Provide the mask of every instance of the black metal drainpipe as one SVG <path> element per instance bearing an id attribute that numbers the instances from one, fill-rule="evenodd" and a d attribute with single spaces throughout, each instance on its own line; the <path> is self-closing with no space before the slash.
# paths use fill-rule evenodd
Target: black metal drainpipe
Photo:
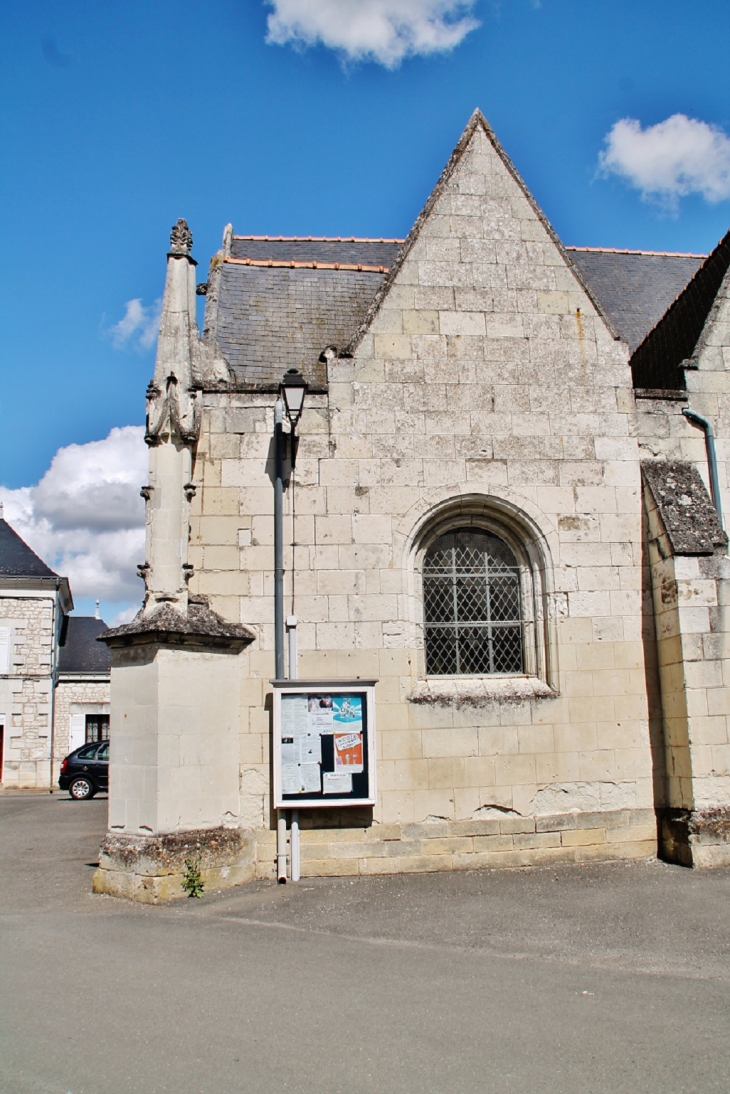
<path id="1" fill-rule="evenodd" d="M 701 428 L 704 432 L 712 498 L 721 527 L 723 527 L 722 509 L 715 443 L 714 431 L 710 420 L 702 415 L 688 408 L 684 408 L 682 413 L 689 421 Z"/>

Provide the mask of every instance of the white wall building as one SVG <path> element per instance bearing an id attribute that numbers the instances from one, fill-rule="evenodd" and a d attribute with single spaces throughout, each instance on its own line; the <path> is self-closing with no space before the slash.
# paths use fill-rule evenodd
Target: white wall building
<path id="1" fill-rule="evenodd" d="M 110 656 L 105 646 L 95 640 L 107 627 L 101 619 L 72 616 L 73 602 L 68 579 L 54 574 L 0 515 L 0 783 L 7 788 L 56 788 L 60 763 L 68 753 L 86 741 L 108 736 L 110 703 Z"/>

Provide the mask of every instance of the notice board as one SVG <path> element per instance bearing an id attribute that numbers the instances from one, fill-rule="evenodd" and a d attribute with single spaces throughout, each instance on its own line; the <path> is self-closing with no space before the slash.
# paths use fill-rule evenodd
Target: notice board
<path id="1" fill-rule="evenodd" d="M 273 763 L 275 808 L 301 808 L 375 804 L 375 725 L 374 680 L 334 681 L 275 680 L 273 684 Z"/>

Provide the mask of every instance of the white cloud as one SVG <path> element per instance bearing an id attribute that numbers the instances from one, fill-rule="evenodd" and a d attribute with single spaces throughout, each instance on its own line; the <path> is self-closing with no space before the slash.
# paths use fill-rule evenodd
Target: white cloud
<path id="1" fill-rule="evenodd" d="M 133 620 L 139 609 L 139 605 L 135 605 L 124 609 L 116 614 L 109 622 L 109 627 L 117 627 L 129 623 Z"/>
<path id="2" fill-rule="evenodd" d="M 616 122 L 606 137 L 606 148 L 599 155 L 600 170 L 605 174 L 614 173 L 641 191 L 643 198 L 654 198 L 675 209 L 679 198 L 694 193 L 700 194 L 711 203 L 730 198 L 730 139 L 721 128 L 676 113 L 664 121 L 643 130 L 637 119 L 625 118 Z"/>
<path id="3" fill-rule="evenodd" d="M 289 43 L 309 47 L 319 43 L 336 50 L 349 60 L 357 61 L 370 60 L 395 69 L 405 57 L 448 51 L 458 45 L 479 23 L 471 15 L 476 0 L 264 0 L 274 10 L 268 17 L 267 42 L 282 45 Z"/>
<path id="4" fill-rule="evenodd" d="M 69 578 L 75 599 L 92 598 L 115 603 L 124 611 L 124 605 L 141 604 L 143 586 L 136 574 L 136 565 L 144 560 L 145 538 L 144 502 L 139 495 L 140 486 L 146 482 L 148 473 L 147 451 L 141 426 L 114 427 L 105 439 L 80 445 L 73 444 L 58 450 L 48 470 L 37 485 L 13 490 L 0 488 L 6 520 L 39 556 L 56 572 Z"/>
<path id="5" fill-rule="evenodd" d="M 158 298 L 150 306 L 143 306 L 141 298 L 136 298 L 126 302 L 126 309 L 124 317 L 107 332 L 116 348 L 122 348 L 128 345 L 143 351 L 152 347 L 157 339 L 161 312 L 162 299 Z"/>

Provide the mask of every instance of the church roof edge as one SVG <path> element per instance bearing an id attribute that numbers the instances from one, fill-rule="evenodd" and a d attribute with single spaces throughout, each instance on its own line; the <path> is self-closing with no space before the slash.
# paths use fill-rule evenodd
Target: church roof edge
<path id="1" fill-rule="evenodd" d="M 702 342 L 702 337 L 715 305 L 717 296 L 730 268 L 730 229 L 705 259 L 689 281 L 654 327 L 649 331 L 632 355 L 631 360 L 634 388 L 681 389 L 686 387 L 684 371 L 687 362 L 692 366 Z"/>

